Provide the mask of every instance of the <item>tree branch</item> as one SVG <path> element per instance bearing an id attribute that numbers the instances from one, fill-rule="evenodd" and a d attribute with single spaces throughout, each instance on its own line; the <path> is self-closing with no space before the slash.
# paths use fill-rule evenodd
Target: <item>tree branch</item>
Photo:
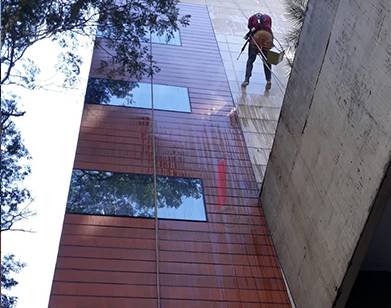
<path id="1" fill-rule="evenodd" d="M 7 71 L 4 78 L 2 79 L 0 84 L 2 85 L 9 77 L 11 72 L 12 67 L 15 65 L 14 59 L 12 58 L 14 58 L 14 54 L 15 50 L 13 44 L 11 48 L 11 53 L 10 57 L 9 62 L 10 63 L 7 69 Z"/>
<path id="2" fill-rule="evenodd" d="M 36 233 L 36 231 L 23 229 L 14 229 L 10 228 L 12 229 L 2 230 L 0 231 L 14 231 L 21 232 L 32 233 Z"/>
<path id="3" fill-rule="evenodd" d="M 37 214 L 27 209 L 32 204 L 32 199 L 25 207 L 16 213 L 9 213 L 9 212 L 5 214 L 2 208 L 2 211 L 1 232 L 6 231 L 14 231 L 33 232 L 30 230 L 31 231 L 20 228 L 16 229 L 12 228 L 14 224 L 22 220 L 36 215 Z M 3 216 L 8 216 L 7 219 Z"/>

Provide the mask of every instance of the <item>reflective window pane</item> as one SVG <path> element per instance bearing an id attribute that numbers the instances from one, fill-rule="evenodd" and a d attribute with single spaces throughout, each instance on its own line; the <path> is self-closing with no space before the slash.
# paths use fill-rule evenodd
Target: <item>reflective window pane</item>
<path id="1" fill-rule="evenodd" d="M 143 38 L 141 38 L 141 41 L 145 42 L 149 42 L 149 40 L 156 44 L 174 45 L 179 46 L 181 45 L 180 32 L 177 30 L 173 31 L 173 34 L 168 36 L 167 33 L 160 34 L 160 35 L 153 31 L 151 35 L 149 30 L 144 30 L 145 34 Z M 111 37 L 113 40 L 118 39 L 118 38 L 114 36 L 114 32 L 109 28 L 111 27 L 99 25 L 97 28 L 96 37 L 103 38 L 107 38 Z"/>
<path id="2" fill-rule="evenodd" d="M 104 215 L 154 217 L 152 193 L 152 177 L 147 175 L 143 175 L 120 173 L 85 170 L 73 170 L 68 197 L 67 208 L 67 213 L 80 213 Z"/>
<path id="3" fill-rule="evenodd" d="M 88 103 L 104 104 L 122 106 L 144 108 L 152 108 L 151 97 L 151 84 L 98 78 L 89 78 L 85 100 Z M 154 108 L 157 109 L 170 111 L 191 112 L 189 97 L 187 88 L 182 87 L 154 84 L 153 88 Z"/>
<path id="4" fill-rule="evenodd" d="M 75 169 L 72 175 L 67 204 L 67 213 L 73 213 L 99 215 L 140 217 L 154 217 L 153 194 L 153 179 L 151 175 L 145 175 Z M 205 221 L 206 217 L 201 179 L 197 179 L 173 177 L 157 176 L 157 191 L 158 217 L 172 219 Z"/>
<path id="5" fill-rule="evenodd" d="M 177 45 L 177 46 L 181 45 L 180 34 L 178 30 L 174 31 L 173 32 L 173 36 L 169 38 L 167 36 L 165 33 L 161 35 L 159 35 L 155 32 L 152 32 L 151 38 L 152 43 L 164 44 L 171 45 Z M 148 34 L 146 36 L 149 40 L 149 34 Z"/>
<path id="6" fill-rule="evenodd" d="M 200 179 L 196 179 L 173 177 L 168 177 L 158 176 L 157 181 L 158 203 L 158 218 L 170 218 L 184 220 L 192 220 L 205 221 L 206 219 L 202 186 Z"/>
<path id="7" fill-rule="evenodd" d="M 143 108 L 151 108 L 151 84 L 145 83 L 138 83 L 136 86 L 128 90 L 130 91 L 123 96 L 116 95 L 114 92 L 111 96 L 108 102 L 109 105 L 124 106 Z"/>
<path id="8" fill-rule="evenodd" d="M 154 105 L 155 109 L 167 110 L 187 112 L 191 112 L 188 92 L 187 88 L 155 84 L 153 85 Z"/>
<path id="9" fill-rule="evenodd" d="M 134 89 L 141 86 L 139 83 L 120 80 L 116 80 L 99 78 L 89 78 L 86 91 L 85 101 L 88 103 L 102 104 L 106 104 L 124 106 L 130 106 L 134 104 L 133 95 Z M 150 92 L 150 85 L 144 84 L 148 88 L 143 90 L 144 95 L 148 95 Z M 148 102 L 144 104 L 148 106 L 150 99 L 150 95 L 145 100 Z M 140 100 L 139 104 L 143 104 L 143 101 L 139 99 Z"/>

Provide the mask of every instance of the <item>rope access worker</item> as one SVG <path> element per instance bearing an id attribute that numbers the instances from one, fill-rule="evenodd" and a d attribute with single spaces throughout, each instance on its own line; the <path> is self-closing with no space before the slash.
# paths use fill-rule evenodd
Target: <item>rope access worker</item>
<path id="1" fill-rule="evenodd" d="M 271 28 L 272 21 L 270 16 L 263 14 L 258 13 L 251 16 L 248 20 L 248 24 L 249 32 L 246 34 L 245 39 L 249 39 L 248 56 L 246 67 L 245 79 L 242 84 L 242 87 L 246 87 L 249 83 L 250 78 L 252 74 L 253 64 L 257 56 L 260 52 L 258 48 L 261 48 L 263 55 L 266 56 L 268 51 L 273 47 L 273 34 Z M 263 64 L 266 81 L 265 89 L 268 90 L 271 88 L 271 64 L 267 63 L 266 59 L 263 59 Z"/>

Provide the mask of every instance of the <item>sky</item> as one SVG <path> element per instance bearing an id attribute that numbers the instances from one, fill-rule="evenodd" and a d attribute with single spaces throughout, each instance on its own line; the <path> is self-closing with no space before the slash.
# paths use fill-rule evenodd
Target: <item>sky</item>
<path id="1" fill-rule="evenodd" d="M 79 38 L 80 45 L 77 53 L 83 57 L 83 63 L 81 67 L 80 82 L 72 89 L 65 90 L 61 85 L 61 73 L 56 72 L 55 66 L 60 49 L 57 44 L 47 40 L 36 43 L 26 55 L 35 61 L 42 71 L 38 79 L 47 85 L 45 89 L 35 90 L 29 90 L 18 88 L 3 88 L 3 91 L 9 91 L 20 96 L 20 109 L 27 112 L 24 116 L 14 121 L 21 132 L 24 143 L 33 158 L 29 163 L 32 170 L 31 175 L 26 179 L 25 184 L 30 191 L 34 199 L 30 207 L 37 215 L 21 222 L 15 228 L 33 229 L 33 233 L 19 232 L 3 232 L 1 239 L 1 254 L 13 253 L 21 261 L 26 263 L 26 267 L 14 277 L 20 284 L 13 288 L 10 294 L 19 297 L 17 307 L 23 308 L 40 307 L 47 307 L 54 271 L 69 185 L 74 159 L 79 130 L 88 75 L 90 67 L 93 45 L 90 38 Z"/>

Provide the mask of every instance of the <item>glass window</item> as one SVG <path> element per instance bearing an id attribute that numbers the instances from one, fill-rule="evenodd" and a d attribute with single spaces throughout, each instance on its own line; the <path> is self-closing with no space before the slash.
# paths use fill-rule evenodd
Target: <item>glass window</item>
<path id="1" fill-rule="evenodd" d="M 152 43 L 159 44 L 173 45 L 180 46 L 181 44 L 180 34 L 179 30 L 174 30 L 172 35 L 168 35 L 167 32 L 161 33 L 163 34 L 158 34 L 154 31 L 150 36 L 150 32 L 149 30 L 145 30 L 145 34 L 141 41 L 146 42 L 152 41 Z M 114 38 L 113 33 L 110 29 L 110 27 L 104 26 L 98 26 L 97 28 L 96 37 L 105 38 L 111 37 L 114 39 L 119 39 L 115 37 Z"/>
<path id="2" fill-rule="evenodd" d="M 200 179 L 189 178 L 157 176 L 158 210 L 158 218 L 168 218 L 184 220 L 193 220 L 204 221 L 206 220 L 206 216 L 204 204 L 202 184 Z"/>
<path id="3" fill-rule="evenodd" d="M 153 86 L 154 104 L 154 108 L 158 109 L 167 110 L 187 112 L 191 112 L 189 97 L 188 93 L 188 89 L 183 87 L 162 85 L 158 84 L 154 84 Z"/>
<path id="4" fill-rule="evenodd" d="M 174 30 L 172 36 L 168 37 L 166 33 L 164 33 L 160 35 L 155 32 L 152 32 L 150 39 L 151 39 L 152 43 L 162 44 L 173 45 L 177 45 L 177 46 L 181 45 L 180 34 L 181 33 L 177 30 Z M 146 38 L 149 39 L 149 34 L 150 33 L 146 34 Z"/>
<path id="5" fill-rule="evenodd" d="M 145 108 L 152 108 L 151 99 L 151 84 L 147 83 L 142 83 L 96 78 L 89 78 L 85 99 L 86 103 L 106 104 L 111 105 L 132 107 Z M 182 87 L 155 84 L 153 85 L 154 107 L 156 109 L 171 111 L 191 112 L 189 97 L 187 88 Z"/>
<path id="6" fill-rule="evenodd" d="M 67 212 L 72 213 L 98 215 L 120 216 L 143 217 L 154 217 L 153 195 L 153 179 L 151 175 L 144 175 L 101 171 L 83 170 L 73 169 L 67 204 Z M 171 219 L 186 220 L 206 221 L 206 215 L 204 203 L 202 184 L 200 179 L 161 176 L 157 176 L 157 193 L 158 217 Z"/>

